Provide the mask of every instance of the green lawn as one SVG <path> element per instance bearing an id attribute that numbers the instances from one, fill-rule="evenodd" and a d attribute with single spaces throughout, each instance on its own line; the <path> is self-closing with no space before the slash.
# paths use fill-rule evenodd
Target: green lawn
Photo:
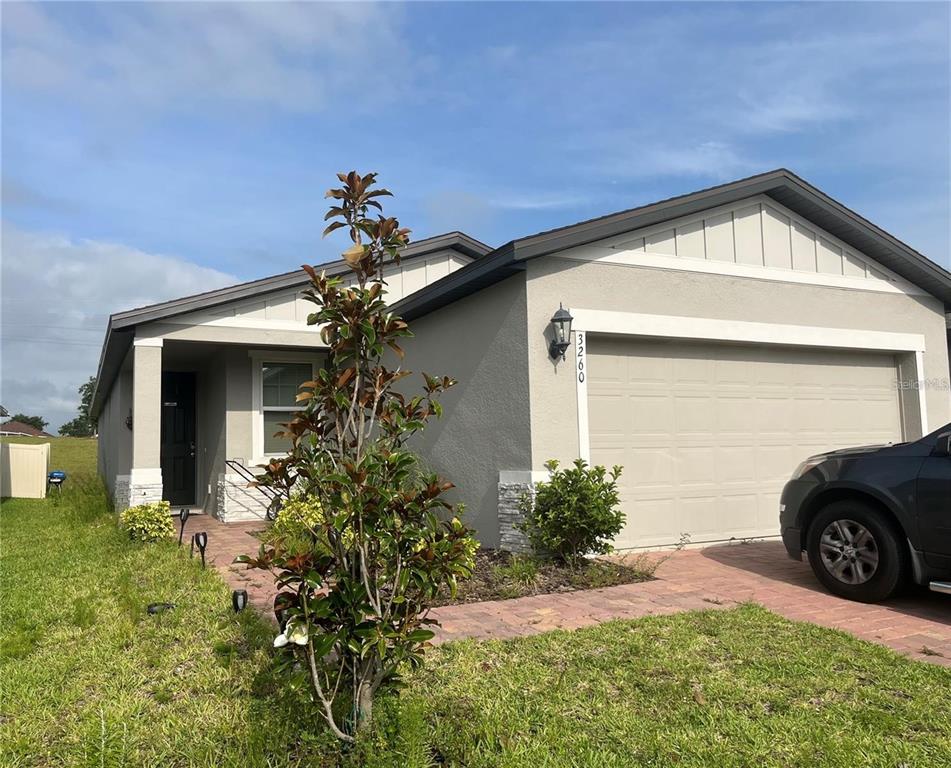
<path id="1" fill-rule="evenodd" d="M 236 618 L 230 610 L 228 589 L 214 572 L 205 572 L 175 546 L 142 547 L 124 540 L 97 484 L 73 476 L 60 500 L 7 500 L 0 511 L 0 644 L 0 765 L 15 766 L 399 766 L 453 765 L 468 768 L 602 766 L 951 766 L 950 672 L 822 628 L 789 622 L 755 607 L 613 623 L 575 632 L 558 632 L 506 643 L 457 643 L 438 649 L 400 697 L 381 703 L 379 729 L 354 753 L 342 757 L 318 727 L 300 724 L 308 705 L 279 687 L 270 670 L 272 628 L 248 611 Z M 174 601 L 176 610 L 149 618 L 144 607 L 153 601 Z"/>
<path id="2" fill-rule="evenodd" d="M 0 438 L 0 442 L 35 444 L 51 442 L 50 470 L 61 469 L 66 470 L 69 474 L 78 473 L 91 474 L 96 472 L 97 461 L 96 450 L 96 438 L 57 437 L 53 438 L 21 437 L 4 436 Z"/>

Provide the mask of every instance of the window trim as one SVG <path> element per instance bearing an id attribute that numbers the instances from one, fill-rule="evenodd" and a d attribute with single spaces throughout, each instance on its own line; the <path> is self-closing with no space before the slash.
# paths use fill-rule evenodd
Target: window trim
<path id="1" fill-rule="evenodd" d="M 287 363 L 310 364 L 312 377 L 316 377 L 318 370 L 322 363 L 323 356 L 299 352 L 283 351 L 253 350 L 248 353 L 252 365 L 251 378 L 251 414 L 252 457 L 250 464 L 263 464 L 273 458 L 280 456 L 284 453 L 264 453 L 264 414 L 268 411 L 287 411 L 285 407 L 263 406 L 263 373 L 262 368 L 264 363 Z"/>

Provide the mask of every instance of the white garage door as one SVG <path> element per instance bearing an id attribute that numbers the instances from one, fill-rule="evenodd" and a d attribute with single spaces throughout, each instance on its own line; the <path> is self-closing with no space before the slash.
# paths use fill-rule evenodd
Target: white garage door
<path id="1" fill-rule="evenodd" d="M 779 498 L 783 485 L 802 458 L 828 449 L 900 440 L 902 433 L 895 357 L 883 354 L 605 337 L 588 336 L 588 386 L 591 463 L 625 467 L 620 485 L 627 524 L 615 543 L 618 548 L 675 544 L 686 533 L 692 543 L 777 535 Z"/>

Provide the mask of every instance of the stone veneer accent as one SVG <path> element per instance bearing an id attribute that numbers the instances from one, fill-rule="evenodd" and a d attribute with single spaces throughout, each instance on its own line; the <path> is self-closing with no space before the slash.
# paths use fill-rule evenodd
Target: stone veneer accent
<path id="1" fill-rule="evenodd" d="M 114 507 L 118 513 L 130 507 L 130 479 L 128 475 L 118 475 L 115 480 L 114 491 Z"/>
<path id="2" fill-rule="evenodd" d="M 154 502 L 161 501 L 163 493 L 163 483 L 145 482 L 134 482 L 131 475 L 116 475 L 113 498 L 115 511 L 120 512 L 131 507 Z"/>
<path id="3" fill-rule="evenodd" d="M 535 485 L 531 478 L 531 473 L 500 473 L 500 479 L 498 487 L 498 511 L 500 531 L 500 549 L 520 554 L 530 552 L 532 548 L 527 537 L 518 527 L 524 521 L 524 516 L 520 509 L 520 504 L 523 496 L 527 494 L 533 499 Z M 517 480 L 513 475 L 517 474 L 526 476 Z"/>
<path id="4" fill-rule="evenodd" d="M 248 481 L 243 477 L 235 473 L 221 473 L 217 482 L 216 511 L 216 517 L 223 522 L 257 521 L 266 519 L 268 500 L 266 496 L 254 487 L 248 487 Z"/>

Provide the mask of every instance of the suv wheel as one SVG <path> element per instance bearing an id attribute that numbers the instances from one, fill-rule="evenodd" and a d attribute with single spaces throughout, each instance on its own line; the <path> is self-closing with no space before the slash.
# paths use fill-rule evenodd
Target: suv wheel
<path id="1" fill-rule="evenodd" d="M 900 538 L 883 515 L 872 507 L 859 501 L 841 501 L 829 505 L 821 510 L 812 521 L 807 534 L 807 551 L 810 564 L 817 577 L 828 590 L 842 597 L 863 602 L 875 602 L 886 599 L 899 587 L 906 568 L 907 554 Z"/>

